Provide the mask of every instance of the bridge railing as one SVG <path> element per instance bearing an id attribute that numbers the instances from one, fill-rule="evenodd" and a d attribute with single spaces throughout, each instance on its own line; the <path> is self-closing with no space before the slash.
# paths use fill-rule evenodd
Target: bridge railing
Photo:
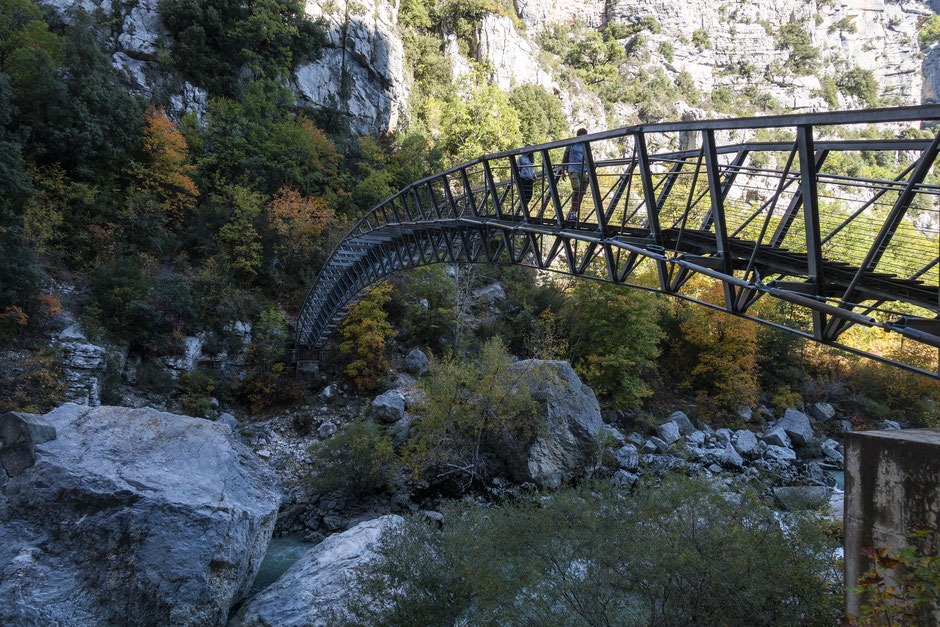
<path id="1" fill-rule="evenodd" d="M 937 136 L 916 127 L 940 121 L 940 105 L 913 107 L 640 125 L 482 156 L 412 183 L 365 214 L 334 249 L 308 295 L 298 321 L 298 345 L 318 345 L 339 311 L 376 277 L 412 263 L 423 251 L 399 253 L 397 262 L 375 253 L 362 268 L 381 269 L 370 276 L 350 277 L 340 271 L 362 250 L 369 250 L 407 227 L 409 234 L 422 225 L 503 229 L 504 250 L 513 248 L 513 237 L 529 238 L 526 251 L 511 258 L 535 257 L 532 266 L 547 269 L 564 260 L 570 274 L 580 274 L 601 262 L 613 282 L 625 283 L 639 258 L 655 260 L 660 291 L 677 294 L 692 274 L 703 269 L 716 274 L 729 286 L 723 308 L 741 315 L 765 290 L 753 291 L 773 279 L 780 297 L 815 301 L 811 336 L 832 343 L 844 331 L 893 302 L 905 304 L 893 319 L 934 317 L 938 308 L 937 185 L 924 182 L 937 156 Z M 869 139 L 873 126 L 891 130 L 889 139 Z M 578 146 L 584 161 L 564 161 L 564 152 Z M 918 321 L 920 328 L 893 329 L 914 337 L 931 325 Z M 463 260 L 472 261 L 473 254 L 462 235 Z M 459 243 L 444 237 L 435 246 L 452 249 Z M 542 238 L 558 236 L 549 251 L 542 250 Z M 533 158 L 528 173 L 519 158 L 526 153 Z M 449 261 L 461 257 L 448 249 Z"/>

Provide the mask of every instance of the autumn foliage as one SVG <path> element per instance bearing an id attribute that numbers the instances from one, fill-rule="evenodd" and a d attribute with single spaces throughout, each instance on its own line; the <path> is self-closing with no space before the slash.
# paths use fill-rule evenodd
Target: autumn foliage
<path id="1" fill-rule="evenodd" d="M 146 112 L 143 135 L 144 149 L 150 160 L 148 166 L 140 172 L 140 190 L 154 195 L 161 201 L 166 222 L 171 227 L 178 228 L 189 213 L 195 208 L 199 195 L 196 185 L 190 176 L 196 167 L 187 163 L 188 155 L 186 140 L 177 128 L 177 124 L 168 117 L 162 107 L 150 107 Z"/>
<path id="2" fill-rule="evenodd" d="M 267 215 L 269 226 L 278 236 L 278 252 L 289 262 L 293 260 L 308 261 L 315 250 L 319 248 L 317 239 L 328 225 L 333 215 L 325 200 L 321 198 L 303 196 L 295 189 L 286 186 L 279 189 L 267 205 Z"/>
<path id="3" fill-rule="evenodd" d="M 390 299 L 391 286 L 385 282 L 377 286 L 354 307 L 346 317 L 341 332 L 342 339 L 340 351 L 348 361 L 344 373 L 353 380 L 360 392 L 370 392 L 377 388 L 381 378 L 387 371 L 389 366 L 386 356 L 386 341 L 394 334 L 383 307 Z"/>

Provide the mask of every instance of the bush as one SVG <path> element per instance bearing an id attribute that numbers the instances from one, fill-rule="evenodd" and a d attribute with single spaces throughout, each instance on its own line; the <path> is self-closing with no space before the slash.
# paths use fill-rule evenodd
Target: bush
<path id="1" fill-rule="evenodd" d="M 0 312 L 12 307 L 17 307 L 28 314 L 35 311 L 38 297 L 44 281 L 44 275 L 35 254 L 21 228 L 14 226 L 0 227 Z"/>
<path id="2" fill-rule="evenodd" d="M 385 429 L 370 421 L 359 420 L 345 426 L 330 438 L 309 448 L 311 463 L 305 480 L 313 491 L 320 494 L 339 490 L 351 496 L 359 496 L 380 488 L 387 484 L 392 476 L 394 456 L 391 439 Z"/>
<path id="3" fill-rule="evenodd" d="M 421 381 L 422 400 L 411 426 L 411 434 L 403 456 L 405 467 L 413 477 L 425 476 L 434 481 L 455 479 L 462 488 L 485 481 L 490 475 L 492 468 L 504 462 L 488 454 L 494 447 L 502 450 L 507 442 L 521 450 L 533 435 L 536 404 L 532 397 L 532 382 L 545 375 L 531 369 L 513 368 L 513 361 L 498 338 L 487 342 L 476 359 L 471 362 L 454 354 L 432 363 L 429 375 Z"/>
<path id="4" fill-rule="evenodd" d="M 856 67 L 843 74 L 837 78 L 836 84 L 843 93 L 856 97 L 863 104 L 870 107 L 877 107 L 880 103 L 878 83 L 871 70 L 866 70 Z"/>
<path id="5" fill-rule="evenodd" d="M 18 411 L 41 414 L 49 411 L 61 403 L 68 388 L 62 365 L 62 357 L 58 350 L 45 347 L 37 352 L 28 354 L 17 369 L 5 375 L 0 383 L 0 413 L 11 411 Z"/>
<path id="6" fill-rule="evenodd" d="M 711 43 L 708 31 L 704 28 L 700 28 L 693 32 L 692 38 L 692 42 L 700 52 L 701 51 L 711 48 Z"/>
<path id="7" fill-rule="evenodd" d="M 922 26 L 918 34 L 918 41 L 921 49 L 925 49 L 940 40 L 940 15 L 934 14 Z"/>
<path id="8" fill-rule="evenodd" d="M 762 505 L 752 491 L 730 495 L 724 486 L 702 479 L 666 476 L 658 486 L 653 480 L 640 484 L 631 498 L 606 485 L 592 484 L 579 489 L 521 498 L 498 508 L 472 502 L 453 503 L 443 508 L 446 523 L 442 530 L 414 515 L 382 538 L 376 549 L 378 557 L 356 584 L 349 623 L 363 625 L 529 624 L 550 625 L 832 625 L 841 613 L 841 573 L 834 559 L 839 546 L 827 535 L 823 520 L 814 514 L 791 516 L 784 532 L 773 511 Z"/>

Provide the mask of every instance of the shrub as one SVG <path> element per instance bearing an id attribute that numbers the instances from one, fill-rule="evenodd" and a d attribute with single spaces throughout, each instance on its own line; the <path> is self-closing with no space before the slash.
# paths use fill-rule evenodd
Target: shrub
<path id="1" fill-rule="evenodd" d="M 725 487 L 707 480 L 668 476 L 658 485 L 653 481 L 641 483 L 630 498 L 605 485 L 591 484 L 579 489 L 517 499 L 497 508 L 469 501 L 444 506 L 445 526 L 441 529 L 413 515 L 403 525 L 386 533 L 376 548 L 378 557 L 356 583 L 349 623 L 362 625 L 465 624 L 615 625 L 832 625 L 841 611 L 841 574 L 834 560 L 838 545 L 827 535 L 824 521 L 815 514 L 793 515 L 786 531 L 752 491 L 729 495 Z"/>
<path id="2" fill-rule="evenodd" d="M 708 31 L 703 28 L 701 28 L 694 31 L 692 35 L 692 42 L 700 52 L 711 48 L 711 43 Z"/>
<path id="3" fill-rule="evenodd" d="M 918 34 L 918 41 L 921 48 L 925 49 L 940 40 L 940 15 L 934 14 L 922 26 Z"/>
<path id="4" fill-rule="evenodd" d="M 493 444 L 500 448 L 508 442 L 523 446 L 533 435 L 536 404 L 532 397 L 532 382 L 545 374 L 530 369 L 512 368 L 513 362 L 498 338 L 487 341 L 476 359 L 471 362 L 454 354 L 431 363 L 430 373 L 420 383 L 423 398 L 411 426 L 411 433 L 404 455 L 404 465 L 412 477 L 426 476 L 435 481 L 454 479 L 464 488 L 487 480 L 493 466 L 502 463 L 487 454 Z"/>
<path id="5" fill-rule="evenodd" d="M 20 411 L 30 413 L 46 413 L 61 403 L 68 388 L 62 367 L 62 357 L 57 349 L 45 347 L 37 352 L 28 354 L 23 360 L 19 368 L 5 375 L 0 383 L 0 413 L 11 411 Z"/>
<path id="6" fill-rule="evenodd" d="M 877 107 L 880 103 L 878 83 L 872 71 L 859 68 L 856 67 L 844 73 L 836 79 L 836 84 L 843 93 L 856 97 L 861 102 L 867 106 L 873 107 Z"/>
<path id="7" fill-rule="evenodd" d="M 668 41 L 663 41 L 659 47 L 659 51 L 666 61 L 671 63 L 674 59 L 674 47 L 672 43 Z"/>
<path id="8" fill-rule="evenodd" d="M 27 313 L 35 311 L 38 297 L 44 281 L 44 275 L 35 254 L 21 228 L 13 226 L 0 227 L 0 312 L 14 306 Z"/>
<path id="9" fill-rule="evenodd" d="M 390 481 L 393 471 L 394 455 L 391 438 L 383 427 L 366 420 L 359 420 L 345 426 L 327 440 L 313 445 L 309 449 L 311 461 L 306 477 L 307 484 L 315 493 L 325 493 L 339 490 L 351 496 L 359 496 L 380 488 Z"/>

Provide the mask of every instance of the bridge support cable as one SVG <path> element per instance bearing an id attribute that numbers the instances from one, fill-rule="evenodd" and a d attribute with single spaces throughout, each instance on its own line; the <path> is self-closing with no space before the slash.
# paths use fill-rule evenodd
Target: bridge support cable
<path id="1" fill-rule="evenodd" d="M 940 138 L 871 140 L 839 137 L 844 125 L 876 126 L 881 123 L 920 125 L 940 121 L 940 105 L 860 111 L 642 125 L 484 156 L 411 184 L 366 214 L 335 247 L 313 284 L 297 318 L 297 348 L 318 351 L 348 311 L 374 285 L 400 270 L 436 263 L 510 264 L 656 291 L 718 309 L 887 362 L 892 360 L 850 344 L 861 334 L 886 331 L 928 347 L 940 347 L 940 255 L 938 235 L 922 226 L 938 224 L 940 186 L 930 174 L 940 149 Z M 555 175 L 550 153 L 577 144 L 583 146 L 586 188 L 590 188 L 593 209 L 566 216 L 571 197 L 568 184 Z M 879 164 L 897 164 L 890 177 L 872 179 L 839 169 L 844 159 L 827 158 L 834 153 L 861 154 L 876 152 Z M 723 132 L 772 127 L 795 133 L 795 141 L 722 143 Z M 763 297 L 784 301 L 809 314 L 813 327 L 804 327 L 799 317 L 762 320 L 768 308 L 752 306 Z M 518 154 L 534 152 L 537 189 L 525 207 Z M 722 282 L 723 296 L 719 304 L 702 300 L 702 284 L 689 279 L 697 275 Z M 702 136 L 700 149 L 674 150 L 676 133 Z M 899 364 L 940 379 L 934 364 Z M 632 149 L 621 153 L 612 142 L 632 139 Z M 920 159 L 908 164 L 907 154 L 920 152 Z M 899 193 L 893 204 L 886 201 L 888 191 Z M 776 158 L 788 153 L 785 165 Z"/>

